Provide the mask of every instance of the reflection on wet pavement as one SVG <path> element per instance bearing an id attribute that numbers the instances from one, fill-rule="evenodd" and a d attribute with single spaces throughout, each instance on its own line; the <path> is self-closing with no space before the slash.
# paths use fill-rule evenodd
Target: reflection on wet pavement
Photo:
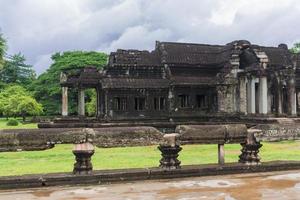
<path id="1" fill-rule="evenodd" d="M 9 190 L 0 192 L 0 200 L 34 200 L 38 199 L 45 200 L 94 200 L 99 199 L 110 200 L 114 199 L 119 200 L 134 200 L 141 199 L 146 200 L 159 199 L 164 200 L 168 199 L 187 200 L 194 200 L 198 199 L 209 200 L 257 200 L 261 199 L 274 200 L 292 200 L 300 198 L 300 171 L 291 171 L 287 172 L 260 173 L 252 174 L 246 174 L 222 176 L 205 177 L 152 181 L 142 181 L 130 183 L 94 186 L 59 187 L 53 187 L 22 190 Z"/>

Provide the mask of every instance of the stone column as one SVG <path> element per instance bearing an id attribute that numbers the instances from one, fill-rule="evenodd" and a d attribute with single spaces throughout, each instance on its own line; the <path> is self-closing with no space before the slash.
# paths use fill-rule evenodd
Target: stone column
<path id="1" fill-rule="evenodd" d="M 268 97 L 267 93 L 268 95 L 267 86 L 267 77 L 260 77 L 259 80 L 259 113 L 262 114 L 267 114 L 268 110 Z"/>
<path id="2" fill-rule="evenodd" d="M 296 109 L 296 101 L 295 84 L 295 80 L 294 78 L 290 78 L 288 82 L 288 109 L 289 107 L 288 111 L 290 115 L 295 115 L 297 114 Z"/>
<path id="3" fill-rule="evenodd" d="M 85 116 L 85 96 L 84 89 L 79 89 L 78 92 L 78 115 L 81 116 Z"/>
<path id="4" fill-rule="evenodd" d="M 253 78 L 248 79 L 247 92 L 248 96 L 247 94 L 248 111 L 248 113 L 253 114 L 255 114 L 255 105 L 256 107 L 255 102 L 255 77 L 251 77 Z"/>
<path id="5" fill-rule="evenodd" d="M 239 106 L 240 106 L 239 110 L 241 113 L 245 113 L 246 115 L 247 111 L 247 95 L 246 90 L 247 92 L 246 83 L 246 77 L 241 77 L 240 80 L 239 90 L 240 94 L 239 99 Z"/>
<path id="6" fill-rule="evenodd" d="M 277 99 L 277 105 L 278 107 L 277 106 L 278 114 L 282 114 L 282 86 L 280 82 L 278 86 Z"/>
<path id="7" fill-rule="evenodd" d="M 62 116 L 67 116 L 68 114 L 68 87 L 62 87 Z"/>

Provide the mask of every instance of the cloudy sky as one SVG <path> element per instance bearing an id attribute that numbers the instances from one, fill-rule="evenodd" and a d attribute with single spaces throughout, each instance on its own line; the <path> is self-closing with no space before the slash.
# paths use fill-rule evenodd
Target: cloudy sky
<path id="1" fill-rule="evenodd" d="M 121 48 L 145 49 L 149 50 L 153 49 L 156 40 L 163 41 L 191 42 L 196 43 L 225 44 L 237 39 L 246 39 L 253 43 L 271 46 L 276 46 L 280 43 L 285 43 L 290 46 L 297 41 L 300 41 L 300 0 L 295 0 L 0 0 L 0 28 L 8 42 L 9 47 L 8 54 L 21 52 L 25 55 L 29 63 L 33 65 L 38 73 L 44 72 L 51 63 L 50 57 L 54 52 L 72 50 L 92 50 L 108 52 Z"/>

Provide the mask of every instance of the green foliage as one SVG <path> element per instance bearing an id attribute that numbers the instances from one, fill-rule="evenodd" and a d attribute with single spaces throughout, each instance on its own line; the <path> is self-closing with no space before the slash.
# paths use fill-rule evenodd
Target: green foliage
<path id="1" fill-rule="evenodd" d="M 44 108 L 45 114 L 50 115 L 56 115 L 60 114 L 61 110 L 61 96 L 60 77 L 60 73 L 63 71 L 77 70 L 83 68 L 87 66 L 94 66 L 98 68 L 102 68 L 106 64 L 107 60 L 107 55 L 103 53 L 95 52 L 73 51 L 74 52 L 55 53 L 52 57 L 53 63 L 47 71 L 39 76 L 33 83 L 30 88 L 30 90 L 34 91 L 34 95 L 37 100 L 43 104 Z M 69 113 L 77 113 L 77 91 L 69 89 L 68 93 L 69 101 Z"/>
<path id="2" fill-rule="evenodd" d="M 0 69 L 2 69 L 4 64 L 4 56 L 7 48 L 6 43 L 6 41 L 1 33 L 0 34 Z"/>
<path id="3" fill-rule="evenodd" d="M 86 91 L 87 94 L 90 98 L 88 102 L 86 104 L 86 111 L 88 116 L 96 116 L 96 91 L 94 90 L 90 90 L 92 91 Z"/>
<path id="4" fill-rule="evenodd" d="M 300 43 L 295 43 L 294 46 L 289 50 L 293 53 L 300 53 Z"/>
<path id="5" fill-rule="evenodd" d="M 35 99 L 33 98 L 29 92 L 28 92 L 22 87 L 18 85 L 13 85 L 6 87 L 0 94 L 0 111 L 4 116 L 8 117 L 13 116 L 11 117 L 22 116 L 24 121 L 26 116 L 35 116 L 41 114 L 43 109 L 41 104 L 37 103 Z"/>
<path id="6" fill-rule="evenodd" d="M 6 125 L 9 126 L 18 126 L 19 123 L 17 119 L 9 119 Z"/>
<path id="7" fill-rule="evenodd" d="M 19 84 L 23 86 L 24 87 L 31 83 L 35 78 L 36 76 L 35 72 L 32 68 L 32 66 L 25 63 L 26 60 L 24 56 L 20 53 L 10 56 L 8 56 L 8 58 L 5 62 L 3 69 L 2 69 L 0 74 L 0 78 L 3 83 L 10 84 Z"/>
<path id="8" fill-rule="evenodd" d="M 33 97 L 27 96 L 22 96 L 20 99 L 20 101 L 17 107 L 17 111 L 19 115 L 23 117 L 23 121 L 25 121 L 25 117 L 28 116 L 35 116 L 39 115 L 43 112 L 43 108 L 42 105 L 37 102 Z"/>

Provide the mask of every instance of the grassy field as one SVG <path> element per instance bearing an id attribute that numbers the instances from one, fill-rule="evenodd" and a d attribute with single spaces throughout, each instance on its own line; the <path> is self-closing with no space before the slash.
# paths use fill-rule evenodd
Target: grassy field
<path id="1" fill-rule="evenodd" d="M 8 120 L 5 118 L 0 118 L 0 129 L 16 129 L 29 128 L 27 129 L 33 128 L 37 128 L 37 124 L 35 123 L 29 123 L 23 124 L 21 118 L 17 118 L 18 122 L 19 120 L 19 125 L 17 126 L 7 126 L 6 124 Z"/>
<path id="2" fill-rule="evenodd" d="M 63 172 L 69 172 L 73 170 L 74 157 L 72 153 L 72 145 L 58 145 L 54 148 L 49 150 L 43 151 L 16 152 L 0 153 L 0 176 L 16 175 L 38 173 Z M 147 147 L 135 147 L 113 148 L 97 148 L 95 154 L 92 158 L 94 169 L 106 169 L 152 167 L 157 166 L 160 158 L 160 152 L 158 151 L 156 146 L 151 146 Z M 261 152 L 262 161 L 281 160 L 300 160 L 300 141 L 287 141 L 289 142 L 268 143 L 264 143 Z M 217 145 L 186 145 L 181 152 L 179 158 L 182 162 L 182 165 L 212 163 L 217 163 Z M 225 145 L 225 151 L 226 155 L 225 160 L 227 162 L 236 162 L 240 153 L 240 145 Z"/>

